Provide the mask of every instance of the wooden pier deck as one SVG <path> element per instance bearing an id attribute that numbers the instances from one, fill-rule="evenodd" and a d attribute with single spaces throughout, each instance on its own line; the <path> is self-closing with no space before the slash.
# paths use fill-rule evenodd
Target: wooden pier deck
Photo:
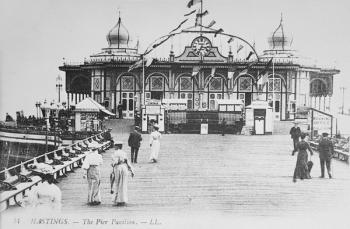
<path id="1" fill-rule="evenodd" d="M 129 178 L 129 203 L 127 207 L 112 207 L 109 178 L 112 149 L 103 154 L 104 164 L 102 171 L 102 205 L 95 207 L 86 206 L 86 181 L 82 179 L 82 169 L 78 170 L 67 178 L 60 181 L 59 186 L 63 193 L 63 211 L 86 212 L 98 212 L 113 211 L 130 214 L 186 212 L 205 212 L 212 211 L 233 213 L 237 215 L 254 216 L 267 216 L 300 215 L 318 213 L 350 206 L 350 179 L 349 166 L 342 162 L 333 160 L 334 179 L 319 179 L 320 167 L 317 153 L 313 156 L 314 166 L 311 174 L 314 179 L 292 182 L 292 176 L 297 156 L 291 157 L 291 142 L 288 136 L 228 136 L 210 135 L 205 136 L 195 135 L 163 135 L 159 163 L 155 164 L 148 163 L 149 151 L 147 135 L 143 135 L 144 140 L 140 149 L 138 164 L 134 165 L 136 175 L 133 179 Z M 126 143 L 127 135 L 115 136 Z M 129 147 L 124 147 L 130 157 Z"/>
<path id="2" fill-rule="evenodd" d="M 84 219 L 91 219 L 92 225 L 96 225 L 99 219 L 106 220 L 105 228 L 116 228 L 111 222 L 114 218 L 123 221 L 125 228 L 155 228 L 179 228 L 210 228 L 227 225 L 247 228 L 350 228 L 350 224 L 347 217 L 350 209 L 350 180 L 349 165 L 333 159 L 334 179 L 321 179 L 319 161 L 317 152 L 313 157 L 314 167 L 311 174 L 314 179 L 292 182 L 292 176 L 297 156 L 291 157 L 291 139 L 286 135 L 259 136 L 215 135 L 177 135 L 162 135 L 159 163 L 154 164 L 148 163 L 149 152 L 148 135 L 143 135 L 144 140 L 140 149 L 138 164 L 134 164 L 135 178 L 129 180 L 129 204 L 125 207 L 113 206 L 109 180 L 112 149 L 103 154 L 104 164 L 102 168 L 102 204 L 98 206 L 87 206 L 87 181 L 82 178 L 84 170 L 78 169 L 66 178 L 60 178 L 58 186 L 61 188 L 63 196 L 62 205 L 62 212 L 71 223 L 61 228 L 86 228 Z M 114 138 L 125 142 L 124 148 L 130 157 L 129 147 L 126 146 L 128 134 L 126 129 L 124 133 L 114 134 Z"/>

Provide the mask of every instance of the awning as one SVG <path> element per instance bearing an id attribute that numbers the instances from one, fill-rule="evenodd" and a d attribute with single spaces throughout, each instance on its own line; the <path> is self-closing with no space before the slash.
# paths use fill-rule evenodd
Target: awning
<path id="1" fill-rule="evenodd" d="M 113 116 L 117 115 L 105 109 L 104 110 L 100 110 L 103 112 L 108 115 Z"/>
<path id="2" fill-rule="evenodd" d="M 75 112 L 94 112 L 98 113 L 99 112 L 103 112 L 108 115 L 114 116 L 116 114 L 114 114 L 106 109 L 106 108 L 97 102 L 92 99 L 93 98 L 87 97 L 89 98 L 86 98 L 82 101 L 77 104 L 75 108 Z"/>

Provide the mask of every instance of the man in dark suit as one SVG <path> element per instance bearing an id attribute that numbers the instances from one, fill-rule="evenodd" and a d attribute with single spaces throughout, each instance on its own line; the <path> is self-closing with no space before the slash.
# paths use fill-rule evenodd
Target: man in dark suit
<path id="1" fill-rule="evenodd" d="M 298 123 L 296 122 L 294 122 L 294 127 L 291 128 L 290 131 L 291 138 L 293 139 L 293 144 L 294 148 L 293 152 L 296 152 L 297 150 L 296 148 L 299 141 L 299 138 L 301 134 L 301 131 L 299 127 L 298 128 Z"/>
<path id="2" fill-rule="evenodd" d="M 133 163 L 137 163 L 137 158 L 140 145 L 140 143 L 142 140 L 142 138 L 140 134 L 138 132 L 136 127 L 134 130 L 134 132 L 130 133 L 129 139 L 128 140 L 128 144 L 131 148 L 131 162 Z"/>
<path id="3" fill-rule="evenodd" d="M 334 147 L 332 142 L 328 137 L 328 133 L 324 133 L 323 132 L 321 141 L 319 142 L 318 149 L 320 160 L 321 171 L 321 175 L 320 178 L 324 178 L 324 167 L 326 163 L 326 165 L 329 178 L 332 178 L 331 169 L 331 160 L 333 156 L 334 151 Z"/>

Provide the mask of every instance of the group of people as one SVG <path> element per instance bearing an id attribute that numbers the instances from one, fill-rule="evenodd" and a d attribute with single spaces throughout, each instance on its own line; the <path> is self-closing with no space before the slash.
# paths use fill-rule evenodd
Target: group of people
<path id="1" fill-rule="evenodd" d="M 294 148 L 291 155 L 294 155 L 297 151 L 298 153 L 296 165 L 293 176 L 293 182 L 296 182 L 297 178 L 302 179 L 300 180 L 307 179 L 311 179 L 310 172 L 314 163 L 309 159 L 307 151 L 311 152 L 310 153 L 310 159 L 313 154 L 313 150 L 311 148 L 309 144 L 305 139 L 307 135 L 301 131 L 300 127 L 299 127 L 297 122 L 295 122 L 295 126 L 291 128 L 290 133 L 291 137 L 293 140 L 293 144 Z M 332 141 L 328 137 L 328 133 L 323 133 L 322 138 L 319 142 L 317 149 L 319 153 L 320 164 L 321 170 L 321 174 L 320 178 L 325 178 L 325 164 L 327 169 L 329 179 L 332 178 L 331 166 L 331 162 L 334 152 L 334 147 Z"/>
<path id="2" fill-rule="evenodd" d="M 114 203 L 117 206 L 125 206 L 128 201 L 128 178 L 129 172 L 133 178 L 134 176 L 134 171 L 132 164 L 137 163 L 138 154 L 142 139 L 142 138 L 135 127 L 135 131 L 131 133 L 128 140 L 128 144 L 131 148 L 131 163 L 129 161 L 126 153 L 122 150 L 123 142 L 115 142 L 114 144 L 115 150 L 112 155 L 110 179 L 111 187 L 111 194 L 114 194 Z M 97 148 L 93 148 L 91 152 L 86 157 L 83 163 L 82 167 L 86 172 L 83 177 L 88 180 L 88 205 L 97 205 L 101 204 L 100 183 L 101 185 L 101 171 L 100 169 L 103 164 L 102 155 L 98 154 Z M 157 163 L 160 146 L 160 139 L 161 135 L 159 132 L 159 126 L 155 123 L 154 130 L 150 136 L 150 141 L 149 143 L 151 148 L 150 161 L 152 163 Z"/>

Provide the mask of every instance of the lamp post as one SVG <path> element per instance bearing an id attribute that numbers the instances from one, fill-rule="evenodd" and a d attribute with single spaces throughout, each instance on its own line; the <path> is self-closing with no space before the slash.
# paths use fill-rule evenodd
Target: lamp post
<path id="1" fill-rule="evenodd" d="M 346 87 L 340 87 L 340 90 L 342 90 L 342 109 L 341 114 L 344 114 L 344 92 L 346 89 Z"/>
<path id="2" fill-rule="evenodd" d="M 35 107 L 36 105 L 37 115 L 37 119 L 39 116 L 39 109 L 41 105 L 41 103 L 40 102 L 36 102 Z"/>
<path id="3" fill-rule="evenodd" d="M 56 88 L 58 92 L 58 103 L 60 103 L 60 94 L 62 93 L 60 93 L 62 89 L 62 78 L 59 74 L 56 78 Z"/>

